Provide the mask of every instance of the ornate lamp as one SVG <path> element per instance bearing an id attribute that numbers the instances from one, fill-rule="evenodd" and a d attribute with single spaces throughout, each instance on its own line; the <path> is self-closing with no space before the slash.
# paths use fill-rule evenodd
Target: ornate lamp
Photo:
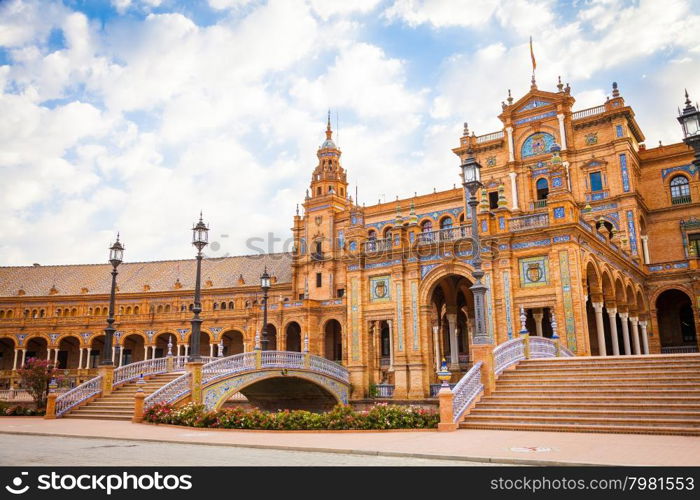
<path id="1" fill-rule="evenodd" d="M 112 351 L 113 339 L 116 330 L 114 327 L 115 318 L 114 317 L 115 308 L 116 280 L 118 273 L 117 269 L 123 260 L 124 247 L 119 240 L 119 233 L 115 242 L 109 249 L 109 261 L 113 268 L 111 273 L 112 277 L 109 310 L 107 321 L 107 326 L 104 331 L 105 333 L 105 340 L 100 361 L 100 365 L 105 366 L 110 366 L 114 364 Z"/>
<path id="2" fill-rule="evenodd" d="M 267 312 L 268 296 L 268 292 L 271 286 L 271 280 L 266 267 L 265 267 L 263 273 L 260 278 L 261 286 L 263 293 L 263 324 L 261 338 L 262 336 L 262 350 L 268 350 L 267 325 Z"/>
<path id="3" fill-rule="evenodd" d="M 449 388 L 449 382 L 451 378 L 451 373 L 448 368 L 447 362 L 444 357 L 441 362 L 440 369 L 437 373 L 437 377 L 442 383 L 442 388 Z"/>
<path id="4" fill-rule="evenodd" d="M 683 141 L 694 150 L 695 156 L 693 163 L 696 167 L 700 167 L 700 110 L 697 106 L 693 106 L 689 98 L 687 90 L 685 92 L 685 106 L 682 112 L 679 109 L 679 115 L 677 118 L 682 127 L 684 135 Z"/>
<path id="5" fill-rule="evenodd" d="M 192 329 L 192 333 L 190 337 L 190 361 L 198 361 L 200 354 L 200 340 L 201 324 L 203 321 L 199 316 L 202 309 L 201 304 L 201 264 L 203 256 L 202 251 L 208 243 L 208 227 L 203 221 L 202 214 L 200 211 L 200 219 L 192 229 L 193 234 L 192 243 L 198 250 L 196 258 L 196 275 L 193 311 L 194 315 L 191 321 Z"/>

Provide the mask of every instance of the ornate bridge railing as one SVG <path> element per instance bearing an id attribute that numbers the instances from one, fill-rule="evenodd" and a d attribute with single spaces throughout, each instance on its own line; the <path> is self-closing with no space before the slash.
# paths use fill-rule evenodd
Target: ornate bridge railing
<path id="1" fill-rule="evenodd" d="M 172 403 L 188 393 L 191 389 L 191 373 L 185 373 L 157 390 L 144 399 L 144 407 L 146 408 L 156 403 L 161 402 Z"/>
<path id="2" fill-rule="evenodd" d="M 510 366 L 524 359 L 525 359 L 525 340 L 522 338 L 515 338 L 498 346 L 493 350 L 494 366 L 494 371 L 497 376 L 499 374 Z"/>
<path id="3" fill-rule="evenodd" d="M 347 383 L 349 383 L 349 371 L 343 366 L 337 363 L 313 354 L 308 354 L 309 358 L 309 368 L 314 371 L 334 377 Z"/>
<path id="4" fill-rule="evenodd" d="M 481 372 L 482 362 L 478 362 L 472 367 L 452 389 L 453 395 L 453 414 L 454 422 L 458 422 L 464 412 L 478 395 L 482 393 L 484 387 L 481 378 Z"/>
<path id="5" fill-rule="evenodd" d="M 256 365 L 256 352 L 252 351 L 217 359 L 218 360 L 205 364 L 202 369 L 202 385 L 217 379 L 233 374 L 246 371 L 254 370 Z"/>
<path id="6" fill-rule="evenodd" d="M 98 376 L 85 382 L 65 393 L 58 396 L 55 402 L 55 412 L 56 416 L 61 416 L 74 407 L 86 400 L 96 395 L 102 391 L 102 376 Z"/>
<path id="7" fill-rule="evenodd" d="M 138 378 L 142 375 L 144 376 L 164 373 L 168 372 L 167 357 L 150 359 L 129 364 L 120 367 L 114 370 L 113 377 L 113 387 Z"/>

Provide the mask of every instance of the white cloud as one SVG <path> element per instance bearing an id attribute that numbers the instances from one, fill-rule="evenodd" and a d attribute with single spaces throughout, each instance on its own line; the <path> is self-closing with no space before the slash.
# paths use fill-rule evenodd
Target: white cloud
<path id="1" fill-rule="evenodd" d="M 356 0 L 352 1 L 342 0 L 310 0 L 310 4 L 313 9 L 322 19 L 326 20 L 333 16 L 343 16 L 356 13 L 365 14 L 375 9 L 381 0 Z"/>

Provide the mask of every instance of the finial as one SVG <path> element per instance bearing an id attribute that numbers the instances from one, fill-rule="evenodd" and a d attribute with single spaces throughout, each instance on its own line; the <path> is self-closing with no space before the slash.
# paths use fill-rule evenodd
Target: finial
<path id="1" fill-rule="evenodd" d="M 331 120 L 330 117 L 330 109 L 329 107 L 327 118 L 327 119 L 326 139 L 329 140 L 332 138 Z"/>
<path id="2" fill-rule="evenodd" d="M 559 92 L 562 92 L 563 90 L 564 85 L 562 83 L 561 78 L 562 77 L 558 76 L 558 80 L 557 87 Z"/>
<path id="3" fill-rule="evenodd" d="M 531 90 L 536 90 L 537 88 L 535 77 L 534 71 L 531 79 Z"/>
<path id="4" fill-rule="evenodd" d="M 687 89 L 685 89 L 685 99 L 686 97 L 685 103 L 686 107 L 690 107 L 692 103 L 691 102 L 689 98 L 689 95 Z"/>
<path id="5" fill-rule="evenodd" d="M 120 239 L 120 234 L 118 231 L 116 242 L 118 243 Z"/>
<path id="6" fill-rule="evenodd" d="M 571 88 L 568 82 L 567 82 L 564 90 L 565 92 L 565 93 L 569 94 L 571 90 Z"/>
<path id="7" fill-rule="evenodd" d="M 508 96 L 507 101 L 509 105 L 512 105 L 513 101 L 513 98 L 511 94 L 511 89 L 508 89 Z"/>
<path id="8" fill-rule="evenodd" d="M 612 94 L 613 98 L 618 97 L 619 97 L 620 92 L 619 94 L 618 86 L 617 82 L 613 82 L 612 85 Z"/>
<path id="9" fill-rule="evenodd" d="M 299 216 L 299 205 L 297 202 L 296 207 L 296 215 Z"/>
<path id="10" fill-rule="evenodd" d="M 465 136 L 469 136 L 469 132 L 468 123 L 466 122 L 464 122 L 464 130 L 463 135 Z M 686 91 L 686 95 L 687 97 L 687 93 Z"/>
<path id="11" fill-rule="evenodd" d="M 199 222 L 203 222 L 203 213 L 201 209 L 200 211 L 200 217 Z"/>

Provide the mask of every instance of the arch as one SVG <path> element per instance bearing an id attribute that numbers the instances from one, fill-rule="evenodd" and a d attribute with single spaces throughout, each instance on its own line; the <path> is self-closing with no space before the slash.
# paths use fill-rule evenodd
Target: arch
<path id="1" fill-rule="evenodd" d="M 636 297 L 631 283 L 627 282 L 625 289 L 625 294 L 629 315 L 632 317 L 638 317 L 639 312 L 638 309 Z"/>
<path id="2" fill-rule="evenodd" d="M 155 357 L 158 358 L 167 357 L 168 353 L 168 343 L 171 342 L 172 355 L 177 355 L 178 338 L 176 334 L 168 331 L 158 333 L 153 339 L 153 343 L 155 350 Z"/>
<path id="3" fill-rule="evenodd" d="M 147 339 L 143 333 L 135 332 L 122 336 L 120 343 L 121 347 L 120 351 L 121 359 L 121 364 L 124 365 L 144 360 L 146 355 L 145 350 Z"/>
<path id="4" fill-rule="evenodd" d="M 440 217 L 439 223 L 440 229 L 449 229 L 453 227 L 453 219 L 450 215 L 446 215 L 441 218 Z"/>
<path id="5" fill-rule="evenodd" d="M 97 368 L 103 352 L 105 341 L 105 334 L 98 334 L 90 338 L 89 341 L 88 357 L 87 358 L 88 368 Z M 116 339 L 113 339 L 113 359 L 118 365 L 118 358 L 114 358 L 115 355 L 118 356 L 117 344 Z"/>
<path id="6" fill-rule="evenodd" d="M 49 339 L 45 336 L 41 334 L 36 334 L 25 339 L 24 346 L 26 349 L 25 361 L 31 358 L 36 358 L 44 360 L 48 359 L 48 353 Z"/>
<path id="7" fill-rule="evenodd" d="M 338 362 L 342 361 L 344 352 L 342 329 L 341 323 L 335 319 L 328 319 L 324 325 L 324 357 L 327 359 Z"/>
<path id="8" fill-rule="evenodd" d="M 234 310 L 235 306 L 234 301 L 229 301 L 228 304 L 228 309 L 230 310 Z"/>
<path id="9" fill-rule="evenodd" d="M 679 173 L 673 176 L 669 181 L 669 185 L 671 200 L 673 204 L 680 203 L 686 203 L 690 201 L 690 179 L 684 175 Z"/>
<path id="10" fill-rule="evenodd" d="M 0 370 L 12 370 L 14 365 L 14 360 L 16 344 L 15 340 L 11 337 L 0 337 Z M 18 359 L 18 363 L 22 359 Z"/>
<path id="11" fill-rule="evenodd" d="M 80 337 L 69 334 L 61 337 L 58 343 L 58 362 L 56 367 L 59 369 L 75 369 L 79 367 L 80 358 L 81 354 L 80 349 Z"/>
<path id="12" fill-rule="evenodd" d="M 287 325 L 285 329 L 285 343 L 284 350 L 288 351 L 301 352 L 302 350 L 301 327 L 298 322 L 294 321 L 290 321 Z"/>
<path id="13" fill-rule="evenodd" d="M 433 220 L 429 218 L 425 219 L 420 222 L 421 232 L 425 233 L 434 231 L 433 230 Z"/>
<path id="14" fill-rule="evenodd" d="M 271 323 L 267 323 L 267 349 L 263 348 L 265 350 L 277 350 L 277 329 L 275 325 Z M 261 344 L 263 339 L 261 335 Z"/>
<path id="15" fill-rule="evenodd" d="M 662 352 L 673 352 L 679 349 L 685 349 L 697 351 L 697 342 L 696 321 L 691 298 L 687 293 L 678 288 L 669 288 L 658 294 L 655 300 L 655 304 L 658 326 L 658 331 Z"/>
<path id="16" fill-rule="evenodd" d="M 537 180 L 535 184 L 536 194 L 536 200 L 543 200 L 547 199 L 549 192 L 549 184 L 547 178 L 542 177 Z"/>
<path id="17" fill-rule="evenodd" d="M 620 278 L 617 276 L 614 283 L 615 287 L 615 302 L 620 310 L 626 309 L 627 305 L 627 301 L 626 297 L 625 288 Z"/>
<path id="18" fill-rule="evenodd" d="M 222 334 L 220 343 L 223 343 L 223 356 L 229 356 L 242 353 L 244 352 L 244 336 L 242 332 L 238 330 L 229 330 Z"/>

